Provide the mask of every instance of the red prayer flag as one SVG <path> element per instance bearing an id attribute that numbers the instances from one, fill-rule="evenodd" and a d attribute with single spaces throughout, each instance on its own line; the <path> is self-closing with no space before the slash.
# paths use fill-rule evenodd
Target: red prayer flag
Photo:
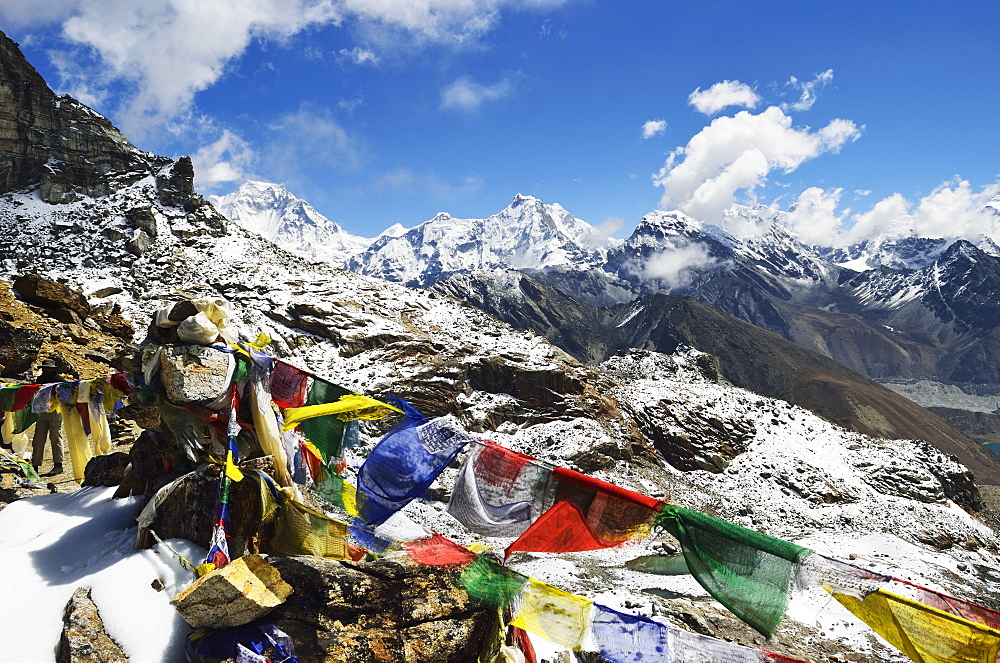
<path id="1" fill-rule="evenodd" d="M 572 484 L 579 487 L 589 489 L 633 502 L 651 509 L 658 509 L 665 504 L 661 501 L 653 498 L 615 485 L 599 479 L 562 467 L 557 467 L 552 470 L 553 475 L 560 481 Z"/>
<path id="2" fill-rule="evenodd" d="M 514 551 L 537 552 L 572 552 L 592 550 L 613 547 L 618 543 L 606 543 L 597 538 L 587 526 L 584 515 L 579 506 L 568 501 L 560 501 L 542 515 L 516 540 L 505 551 L 507 558 Z"/>
<path id="3" fill-rule="evenodd" d="M 38 384 L 33 385 L 26 385 L 19 388 L 17 390 L 12 408 L 12 411 L 18 411 L 23 409 L 28 406 L 34 397 L 40 389 L 42 385 Z"/>
<path id="4" fill-rule="evenodd" d="M 435 533 L 431 536 L 403 543 L 402 547 L 409 557 L 419 564 L 437 566 L 447 565 L 451 566 L 464 565 L 472 562 L 476 557 L 475 553 L 444 537 L 439 534 Z"/>

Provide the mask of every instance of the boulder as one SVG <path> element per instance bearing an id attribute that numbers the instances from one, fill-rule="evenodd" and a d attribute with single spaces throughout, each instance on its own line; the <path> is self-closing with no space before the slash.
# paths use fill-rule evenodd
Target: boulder
<path id="1" fill-rule="evenodd" d="M 64 284 L 43 277 L 36 273 L 31 273 L 20 276 L 14 281 L 13 286 L 21 300 L 48 309 L 68 309 L 78 315 L 81 320 L 90 316 L 90 306 L 85 296 L 80 292 Z"/>
<path id="2" fill-rule="evenodd" d="M 209 347 L 189 345 L 164 347 L 160 365 L 160 378 L 169 400 L 178 404 L 214 401 L 229 388 L 229 369 L 230 355 Z"/>
<path id="3" fill-rule="evenodd" d="M 107 633 L 96 604 L 92 601 L 90 588 L 80 587 L 74 592 L 64 610 L 63 627 L 57 651 L 56 663 L 128 663 L 128 658 L 122 649 Z"/>
<path id="4" fill-rule="evenodd" d="M 131 462 L 129 454 L 122 452 L 113 452 L 106 455 L 95 456 L 88 461 L 84 472 L 85 476 L 82 486 L 103 486 L 108 487 L 120 485 Z"/>
<path id="5" fill-rule="evenodd" d="M 29 372 L 36 361 L 44 339 L 42 335 L 30 330 L 14 326 L 3 320 L 0 320 L 0 377 L 9 378 L 19 377 Z"/>
<path id="6" fill-rule="evenodd" d="M 297 592 L 267 617 L 292 638 L 300 663 L 465 663 L 475 661 L 497 627 L 497 611 L 474 600 L 457 584 L 455 572 L 443 568 L 418 565 L 405 556 L 391 557 L 372 562 L 343 562 L 315 557 L 272 555 L 269 560 L 287 582 L 297 588 Z"/>
<path id="7" fill-rule="evenodd" d="M 218 467 L 213 467 L 206 473 L 192 472 L 187 474 L 156 508 L 156 513 L 148 527 L 162 539 L 181 538 L 189 540 L 207 549 L 215 522 L 214 512 L 219 495 Z M 273 470 L 270 457 L 241 462 L 240 466 L 247 475 L 242 481 L 232 483 L 230 487 L 228 515 L 226 525 L 230 555 L 235 558 L 246 553 L 269 552 L 268 543 L 274 535 L 274 523 L 262 523 L 264 507 L 261 502 L 261 489 L 259 481 L 247 471 L 254 469 L 264 471 Z M 146 499 L 147 503 L 160 488 L 176 478 L 177 474 L 164 474 L 157 477 L 139 477 L 147 480 Z"/>
<path id="8" fill-rule="evenodd" d="M 201 628 L 221 629 L 244 625 L 262 617 L 282 603 L 292 594 L 292 586 L 283 580 L 279 572 L 259 555 L 248 555 L 235 560 L 227 566 L 217 569 L 197 579 L 191 586 L 177 594 L 171 601 L 183 617 L 192 627 Z"/>

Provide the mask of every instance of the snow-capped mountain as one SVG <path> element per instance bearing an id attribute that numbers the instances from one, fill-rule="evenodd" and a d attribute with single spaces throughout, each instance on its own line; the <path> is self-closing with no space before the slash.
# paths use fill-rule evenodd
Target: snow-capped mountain
<path id="1" fill-rule="evenodd" d="M 349 260 L 346 267 L 360 273 L 412 285 L 429 285 L 451 274 L 479 269 L 530 268 L 540 269 L 571 266 L 576 269 L 586 269 L 604 264 L 607 248 L 618 243 L 556 204 L 546 204 L 535 198 L 518 194 L 507 208 L 484 219 L 461 219 L 442 213 L 404 232 L 399 229 L 381 236 L 363 253 Z"/>
<path id="2" fill-rule="evenodd" d="M 365 250 L 374 240 L 353 235 L 315 210 L 309 203 L 294 196 L 281 184 L 247 181 L 234 192 L 223 196 L 209 196 L 208 200 L 226 217 L 250 231 L 260 234 L 288 251 L 338 266 Z"/>

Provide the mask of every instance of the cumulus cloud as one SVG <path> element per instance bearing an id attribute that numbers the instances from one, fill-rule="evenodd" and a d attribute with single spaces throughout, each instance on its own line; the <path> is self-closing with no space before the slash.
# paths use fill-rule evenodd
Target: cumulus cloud
<path id="1" fill-rule="evenodd" d="M 667 127 L 667 122 L 664 120 L 649 120 L 644 123 L 642 129 L 642 139 L 648 139 L 659 134 L 664 133 Z"/>
<path id="2" fill-rule="evenodd" d="M 248 143 L 229 130 L 223 130 L 221 137 L 200 149 L 191 156 L 195 172 L 195 185 L 201 190 L 211 190 L 220 184 L 244 181 L 252 177 L 252 169 L 256 161 L 256 155 Z"/>
<path id="3" fill-rule="evenodd" d="M 790 173 L 804 162 L 827 152 L 837 152 L 845 143 L 858 139 L 861 130 L 850 120 L 836 119 L 817 131 L 792 126 L 792 119 L 779 108 L 772 106 L 757 114 L 741 111 L 733 116 L 719 117 L 693 137 L 686 146 L 675 149 L 669 156 L 664 166 L 653 178 L 655 184 L 665 189 L 660 204 L 663 209 L 677 208 L 694 217 L 716 223 L 733 203 L 738 190 L 752 193 L 765 182 L 772 171 Z"/>
<path id="4" fill-rule="evenodd" d="M 810 81 L 800 81 L 793 75 L 785 85 L 796 91 L 800 94 L 798 101 L 791 103 L 784 103 L 780 106 L 785 110 L 801 111 L 808 110 L 814 105 L 817 99 L 817 91 L 832 83 L 833 77 L 833 70 L 829 69 L 824 72 L 817 74 L 815 78 Z"/>
<path id="5" fill-rule="evenodd" d="M 132 0 L 33 0 L 32 2 L 0 2 L 0 19 L 7 25 L 36 28 L 60 25 L 65 45 L 53 50 L 55 63 L 62 69 L 63 87 L 83 99 L 115 102 L 114 117 L 127 135 L 141 137 L 144 130 L 169 124 L 190 112 L 195 95 L 216 83 L 254 40 L 281 42 L 307 29 L 324 26 L 349 26 L 357 33 L 374 37 L 380 32 L 412 35 L 415 43 L 470 44 L 495 28 L 504 10 L 546 10 L 572 0 L 420 0 L 406 3 L 398 0 L 250 0 L 242 3 L 229 0 L 162 0 L 143 2 Z M 358 47 L 346 50 L 345 56 L 369 64 L 376 52 Z"/>
<path id="6" fill-rule="evenodd" d="M 682 246 L 667 248 L 648 257 L 639 271 L 644 278 L 654 280 L 659 280 L 668 291 L 679 291 L 690 285 L 693 279 L 700 271 L 721 264 L 718 260 L 710 256 L 706 248 L 697 244 L 687 244 Z"/>
<path id="7" fill-rule="evenodd" d="M 715 84 L 706 90 L 697 89 L 689 95 L 689 102 L 696 110 L 707 115 L 712 115 L 729 106 L 738 106 L 753 109 L 760 102 L 760 98 L 750 86 L 735 80 L 733 81 L 726 80 Z"/>
<path id="8" fill-rule="evenodd" d="M 953 239 L 962 238 L 977 242 L 985 235 L 996 241 L 1000 240 L 1000 216 L 987 205 L 1000 191 L 1000 181 L 975 190 L 967 180 L 956 178 L 939 185 L 929 194 L 914 202 L 909 200 L 899 193 L 895 193 L 877 202 L 867 211 L 849 216 L 849 209 L 836 219 L 843 231 L 831 241 L 831 245 L 845 245 L 853 244 L 884 235 L 897 238 L 910 236 Z"/>
<path id="9" fill-rule="evenodd" d="M 232 3 L 225 0 L 207 0 L 195 3 L 178 0 L 139 3 L 128 0 L 80 0 L 67 3 L 68 17 L 62 23 L 63 36 L 81 52 L 93 53 L 97 58 L 89 77 L 100 87 L 115 84 L 126 88 L 118 119 L 128 134 L 139 134 L 144 128 L 171 120 L 188 110 L 194 95 L 215 83 L 235 57 L 243 52 L 253 38 L 283 40 L 309 26 L 341 21 L 341 13 L 333 0 L 258 0 L 248 3 Z"/>
<path id="10" fill-rule="evenodd" d="M 441 109 L 456 110 L 467 112 L 477 111 L 485 102 L 495 101 L 506 98 L 512 95 L 517 87 L 514 78 L 507 77 L 491 85 L 486 85 L 476 82 L 470 77 L 463 77 L 456 80 L 441 91 Z"/>

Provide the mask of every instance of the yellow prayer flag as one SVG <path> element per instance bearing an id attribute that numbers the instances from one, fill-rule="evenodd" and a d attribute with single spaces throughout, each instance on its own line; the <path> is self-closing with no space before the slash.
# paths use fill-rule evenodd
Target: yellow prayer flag
<path id="1" fill-rule="evenodd" d="M 345 510 L 349 515 L 357 517 L 359 514 L 357 503 L 357 488 L 351 484 L 343 480 L 341 491 L 341 498 Z"/>
<path id="2" fill-rule="evenodd" d="M 231 480 L 235 482 L 241 481 L 244 477 L 243 473 L 235 463 L 232 452 L 230 449 L 227 453 L 225 464 L 225 475 Z"/>
<path id="3" fill-rule="evenodd" d="M 398 408 L 361 394 L 346 394 L 333 402 L 285 409 L 283 429 L 287 431 L 295 428 L 301 421 L 315 417 L 333 415 L 337 415 L 339 419 L 346 421 L 357 419 L 381 419 L 393 411 L 401 413 Z"/>
<path id="4" fill-rule="evenodd" d="M 75 406 L 68 406 L 61 403 L 57 398 L 52 398 L 62 417 L 62 425 L 69 452 L 74 477 L 78 483 L 83 481 L 85 473 L 85 467 L 93 455 L 90 443 L 83 426 L 81 417 Z"/>
<path id="5" fill-rule="evenodd" d="M 891 644 L 917 663 L 996 663 L 1000 645 L 1000 632 L 887 591 L 879 589 L 862 600 L 849 595 L 832 592 L 834 597 L 850 611 Z"/>
<path id="6" fill-rule="evenodd" d="M 529 578 L 515 604 L 518 608 L 511 625 L 518 627 L 576 651 L 580 650 L 589 628 L 593 603 L 585 598 L 574 595 L 542 582 Z"/>

